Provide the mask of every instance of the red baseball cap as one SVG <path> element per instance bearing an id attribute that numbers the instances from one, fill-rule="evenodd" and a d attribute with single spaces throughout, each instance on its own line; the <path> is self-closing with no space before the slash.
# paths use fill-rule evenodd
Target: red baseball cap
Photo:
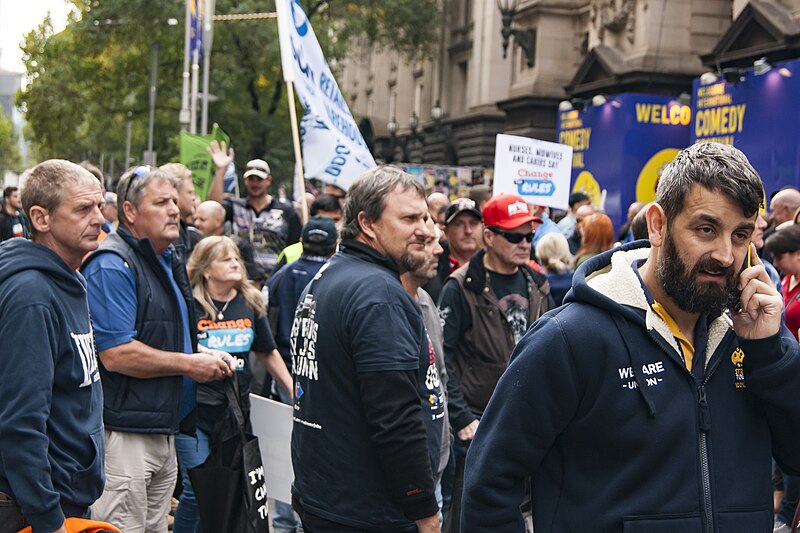
<path id="1" fill-rule="evenodd" d="M 504 229 L 514 229 L 526 223 L 533 222 L 543 223 L 540 217 L 532 216 L 528 205 L 521 196 L 503 193 L 493 197 L 487 201 L 482 210 L 484 222 L 486 226 L 503 228 Z"/>

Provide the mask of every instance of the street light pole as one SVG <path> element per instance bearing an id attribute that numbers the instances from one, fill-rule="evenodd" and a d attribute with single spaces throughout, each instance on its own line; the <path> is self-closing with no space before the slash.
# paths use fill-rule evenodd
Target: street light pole
<path id="1" fill-rule="evenodd" d="M 153 149 L 154 119 L 155 106 L 157 87 L 157 73 L 159 57 L 159 47 L 158 43 L 154 43 L 151 47 L 151 63 L 150 78 L 149 101 L 149 115 L 148 138 L 147 151 L 145 159 L 145 164 L 155 165 L 156 159 Z"/>
<path id="2" fill-rule="evenodd" d="M 132 113 L 129 111 L 127 114 L 128 118 L 127 125 L 126 148 L 125 153 L 125 161 L 123 166 L 126 170 L 130 164 L 131 158 L 130 159 L 131 145 L 132 123 Z"/>

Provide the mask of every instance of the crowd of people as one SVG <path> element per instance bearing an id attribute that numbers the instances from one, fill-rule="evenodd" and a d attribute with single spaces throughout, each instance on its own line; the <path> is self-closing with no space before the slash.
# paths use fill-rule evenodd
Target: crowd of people
<path id="1" fill-rule="evenodd" d="M 294 474 L 291 502 L 276 502 L 271 524 L 275 532 L 524 532 L 790 531 L 800 491 L 800 452 L 794 443 L 800 427 L 800 191 L 789 187 L 771 196 L 769 222 L 760 178 L 740 150 L 708 142 L 684 149 L 662 172 L 654 203 L 633 205 L 616 236 L 611 219 L 582 192 L 572 193 L 567 211 L 558 213 L 482 186 L 460 199 L 425 190 L 420 181 L 393 166 L 379 166 L 356 178 L 346 191 L 330 185 L 310 201 L 306 223 L 293 204 L 270 194 L 272 171 L 264 159 L 250 160 L 243 173 L 245 197 L 224 195 L 221 183 L 234 151 L 213 141 L 209 151 L 216 170 L 207 201 L 197 202 L 191 172 L 181 164 L 131 167 L 117 182 L 115 192 L 105 191 L 103 175 L 90 165 L 50 159 L 30 170 L 20 189 L 5 189 L 0 233 L 0 393 L 0 533 L 82 531 L 86 523 L 106 531 L 157 532 L 202 532 L 199 506 L 190 475 L 220 443 L 233 399 L 248 419 L 251 391 L 292 405 L 291 449 Z"/>

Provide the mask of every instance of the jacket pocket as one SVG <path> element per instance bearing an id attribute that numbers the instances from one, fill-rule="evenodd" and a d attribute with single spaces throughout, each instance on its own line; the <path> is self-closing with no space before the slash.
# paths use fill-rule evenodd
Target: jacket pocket
<path id="1" fill-rule="evenodd" d="M 623 529 L 624 533 L 667 533 L 690 532 L 702 532 L 702 518 L 700 513 L 688 513 L 686 514 L 627 516 L 623 518 Z"/>
<path id="2" fill-rule="evenodd" d="M 80 491 L 85 500 L 78 500 L 74 502 L 80 504 L 85 503 L 89 505 L 100 496 L 103 490 L 104 482 L 104 460 L 105 452 L 104 433 L 102 427 L 90 434 L 89 438 L 92 444 L 93 457 L 88 467 L 78 470 L 71 475 L 71 486 L 74 491 Z"/>
<path id="3" fill-rule="evenodd" d="M 461 389 L 470 407 L 474 410 L 481 412 L 485 409 L 499 379 L 507 367 L 507 363 L 494 363 L 473 361 L 466 367 L 465 371 L 459 378 Z"/>
<path id="4" fill-rule="evenodd" d="M 773 520 L 771 510 L 767 509 L 761 509 L 759 510 L 741 510 L 721 512 L 716 515 L 717 524 L 719 533 L 751 533 L 768 532 L 772 531 L 773 525 Z"/>

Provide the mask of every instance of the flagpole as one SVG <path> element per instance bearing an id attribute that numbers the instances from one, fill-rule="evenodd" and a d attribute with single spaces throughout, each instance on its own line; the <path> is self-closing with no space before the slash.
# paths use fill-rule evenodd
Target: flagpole
<path id="1" fill-rule="evenodd" d="M 210 59 L 213 40 L 213 17 L 215 10 L 215 0 L 207 0 L 205 5 L 204 36 L 203 78 L 202 108 L 201 115 L 201 133 L 205 136 L 208 132 L 208 118 Z"/>
<path id="2" fill-rule="evenodd" d="M 296 163 L 296 167 L 300 174 L 298 182 L 301 208 L 301 221 L 305 224 L 308 220 L 308 207 L 305 198 L 305 184 L 304 173 L 300 143 L 293 83 L 292 81 L 286 80 L 287 91 L 287 95 L 290 111 L 290 119 Z"/>
<path id="3" fill-rule="evenodd" d="M 179 116 L 179 120 L 182 131 L 188 131 L 190 123 L 189 98 L 189 92 L 190 74 L 189 70 L 190 60 L 190 51 L 191 47 L 190 43 L 191 35 L 191 19 L 190 0 L 185 0 L 185 16 L 184 63 L 182 77 L 182 86 L 181 109 Z M 127 167 L 128 163 L 127 160 L 125 166 Z"/>

